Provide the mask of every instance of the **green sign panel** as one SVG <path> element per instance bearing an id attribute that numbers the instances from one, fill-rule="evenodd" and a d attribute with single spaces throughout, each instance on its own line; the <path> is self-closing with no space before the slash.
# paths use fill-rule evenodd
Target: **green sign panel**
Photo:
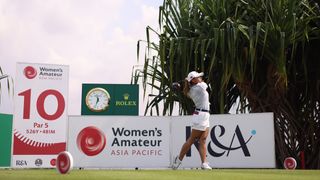
<path id="1" fill-rule="evenodd" d="M 0 114 L 0 167 L 10 167 L 11 155 L 12 133 L 12 120 L 13 116 L 12 115 L 4 114 Z"/>
<path id="2" fill-rule="evenodd" d="M 121 84 L 82 84 L 82 94 L 81 111 L 81 115 L 139 115 L 139 85 Z"/>

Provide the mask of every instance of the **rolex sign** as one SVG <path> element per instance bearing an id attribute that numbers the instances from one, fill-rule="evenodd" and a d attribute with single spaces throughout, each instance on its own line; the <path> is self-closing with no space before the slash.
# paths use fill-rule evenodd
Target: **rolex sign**
<path id="1" fill-rule="evenodd" d="M 123 84 L 82 84 L 82 96 L 81 115 L 138 115 L 139 111 L 139 85 Z"/>

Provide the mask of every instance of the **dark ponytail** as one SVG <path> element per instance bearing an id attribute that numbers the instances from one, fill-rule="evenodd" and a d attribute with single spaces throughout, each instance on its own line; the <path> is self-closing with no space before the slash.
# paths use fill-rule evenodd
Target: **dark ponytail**
<path id="1" fill-rule="evenodd" d="M 186 96 L 188 96 L 188 93 L 190 89 L 190 84 L 186 79 L 184 82 L 183 94 Z"/>

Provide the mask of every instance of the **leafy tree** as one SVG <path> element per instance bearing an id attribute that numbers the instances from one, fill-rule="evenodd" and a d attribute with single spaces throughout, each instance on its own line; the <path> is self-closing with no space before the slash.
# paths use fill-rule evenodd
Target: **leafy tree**
<path id="1" fill-rule="evenodd" d="M 206 80 L 211 88 L 210 96 L 211 108 L 211 113 L 229 113 L 231 108 L 236 105 L 236 113 L 270 112 L 274 114 L 277 166 L 281 167 L 284 159 L 289 156 L 296 157 L 301 168 L 300 157 L 303 153 L 307 168 L 320 168 L 320 62 L 319 58 L 320 40 L 320 16 L 319 1 L 305 0 L 165 0 L 159 10 L 159 18 L 160 32 L 156 32 L 151 27 L 147 27 L 147 49 L 142 76 L 144 88 L 150 87 L 157 93 L 147 106 L 146 112 L 155 109 L 158 115 L 162 106 L 162 115 L 171 115 L 175 104 L 179 103 L 180 114 L 190 114 L 194 108 L 191 101 L 172 88 L 172 83 L 183 80 L 189 71 L 195 70 L 205 72 Z M 159 42 L 150 41 L 150 32 L 158 36 Z M 138 54 L 139 56 L 140 43 L 138 43 Z"/>

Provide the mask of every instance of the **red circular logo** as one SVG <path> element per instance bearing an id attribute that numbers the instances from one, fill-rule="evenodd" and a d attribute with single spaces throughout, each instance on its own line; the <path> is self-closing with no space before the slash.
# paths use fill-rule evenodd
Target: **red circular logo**
<path id="1" fill-rule="evenodd" d="M 104 148 L 106 143 L 106 139 L 104 133 L 99 129 L 93 126 L 89 126 L 81 130 L 77 137 L 77 145 L 80 150 L 85 154 L 89 156 L 94 156 L 100 153 Z"/>
<path id="2" fill-rule="evenodd" d="M 33 79 L 35 76 L 36 78 L 37 72 L 35 68 L 31 66 L 28 66 L 24 68 L 24 73 L 25 77 L 29 79 Z"/>
<path id="3" fill-rule="evenodd" d="M 56 159 L 51 159 L 50 164 L 52 165 L 50 166 L 55 166 L 56 164 Z"/>
<path id="4" fill-rule="evenodd" d="M 66 151 L 59 153 L 57 157 L 56 163 L 56 167 L 59 172 L 59 173 L 64 174 L 68 173 L 73 167 L 73 159 L 70 153 Z"/>
<path id="5" fill-rule="evenodd" d="M 297 165 L 297 164 L 296 160 L 292 157 L 287 157 L 284 161 L 284 167 L 287 169 L 295 169 Z"/>

